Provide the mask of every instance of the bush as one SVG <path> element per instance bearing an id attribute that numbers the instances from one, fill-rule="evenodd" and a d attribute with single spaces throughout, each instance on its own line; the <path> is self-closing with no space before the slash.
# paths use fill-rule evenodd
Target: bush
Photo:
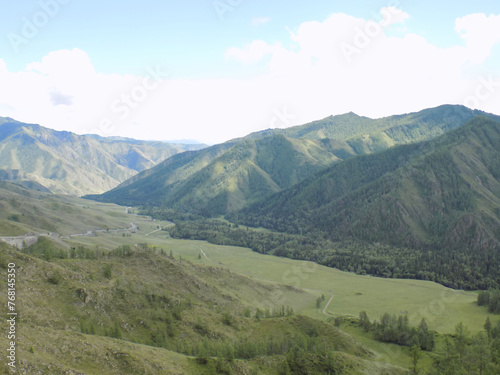
<path id="1" fill-rule="evenodd" d="M 233 318 L 230 313 L 229 311 L 225 311 L 222 316 L 222 322 L 226 325 L 231 326 L 234 322 Z"/>
<path id="2" fill-rule="evenodd" d="M 112 278 L 112 273 L 111 266 L 108 264 L 106 264 L 103 271 L 103 274 L 105 278 L 110 279 Z"/>
<path id="3" fill-rule="evenodd" d="M 49 276 L 48 280 L 51 284 L 58 285 L 62 281 L 62 277 L 60 273 L 57 271 L 56 271 Z"/>

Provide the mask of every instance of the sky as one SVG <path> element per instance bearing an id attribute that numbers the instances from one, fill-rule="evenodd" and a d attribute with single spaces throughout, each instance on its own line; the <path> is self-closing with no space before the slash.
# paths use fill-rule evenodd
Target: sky
<path id="1" fill-rule="evenodd" d="M 459 104 L 500 115 L 500 3 L 496 0 L 458 1 L 362 0 L 357 1 L 295 0 L 119 0 L 32 0 L 14 1 L 0 0 L 0 116 L 77 133 L 154 140 L 194 139 L 207 144 L 214 144 L 267 128 L 283 128 L 349 112 L 373 118 L 412 112 L 445 104 Z"/>

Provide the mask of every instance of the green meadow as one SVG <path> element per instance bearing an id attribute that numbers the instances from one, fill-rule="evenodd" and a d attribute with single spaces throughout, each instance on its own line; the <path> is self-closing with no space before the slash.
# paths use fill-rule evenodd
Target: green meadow
<path id="1" fill-rule="evenodd" d="M 357 317 L 362 310 L 366 311 L 371 320 L 378 319 L 385 313 L 408 316 L 412 325 L 418 325 L 421 319 L 425 318 L 430 328 L 442 333 L 452 333 L 457 323 L 462 322 L 474 332 L 481 331 L 488 314 L 486 309 L 476 305 L 477 293 L 466 291 L 457 291 L 432 282 L 416 280 L 378 278 L 345 272 L 308 262 L 260 254 L 245 248 L 215 245 L 202 241 L 179 240 L 168 237 L 169 222 L 155 221 L 145 217 L 132 214 L 126 215 L 123 207 L 107 205 L 107 212 L 121 213 L 128 218 L 122 220 L 122 226 L 133 221 L 140 229 L 126 238 L 119 232 L 98 232 L 95 237 L 72 237 L 71 242 L 110 249 L 122 244 L 146 243 L 195 263 L 200 264 L 223 267 L 246 276 L 262 281 L 284 284 L 305 290 L 316 296 L 325 295 L 325 300 L 318 310 L 314 303 L 305 306 L 299 301 L 287 301 L 283 300 L 284 304 L 300 308 L 300 313 L 316 318 L 323 319 L 340 316 Z M 326 315 L 321 312 L 332 295 L 333 299 L 326 310 Z M 160 227 L 167 230 L 156 231 Z"/>
<path id="2" fill-rule="evenodd" d="M 373 352 L 375 363 L 383 367 L 385 362 L 403 368 L 410 368 L 411 356 L 408 348 L 376 341 L 350 318 L 357 318 L 360 311 L 366 311 L 371 320 L 379 320 L 382 314 L 407 315 L 412 326 L 417 326 L 424 317 L 430 328 L 444 334 L 452 334 L 458 322 L 463 322 L 473 333 L 481 331 L 488 315 L 495 325 L 499 317 L 487 313 L 487 309 L 476 305 L 477 293 L 453 290 L 431 282 L 414 280 L 386 279 L 358 275 L 318 265 L 314 263 L 260 254 L 245 248 L 215 245 L 202 241 L 172 239 L 167 231 L 172 223 L 136 215 L 133 209 L 69 197 L 51 196 L 30 192 L 33 196 L 20 199 L 18 194 L 7 195 L 1 204 L 3 216 L 0 220 L 0 236 L 14 236 L 29 232 L 54 231 L 63 237 L 53 244 L 61 247 L 61 240 L 73 247 L 82 246 L 105 253 L 122 245 L 140 248 L 145 244 L 156 252 L 171 255 L 177 260 L 187 260 L 182 267 L 188 276 L 183 282 L 201 277 L 206 286 L 218 290 L 233 301 L 239 301 L 253 311 L 258 308 L 272 310 L 280 306 L 290 306 L 295 313 L 331 323 L 341 317 L 340 328 Z M 87 335 L 84 340 L 96 350 L 104 345 L 108 347 L 115 367 L 132 365 L 142 372 L 151 362 L 158 369 L 176 363 L 177 371 L 201 371 L 199 367 L 180 354 L 129 342 L 131 357 L 119 357 L 121 344 L 112 338 Z M 103 272 L 99 263 L 68 259 L 51 263 L 50 270 L 60 267 L 89 277 Z M 66 356 L 43 349 L 45 340 L 34 339 L 33 346 L 40 366 Z M 91 353 L 92 348 L 86 348 L 79 338 L 67 333 L 50 333 L 59 344 Z M 422 353 L 421 368 L 429 368 L 436 353 L 442 353 L 444 348 L 444 336 L 437 336 L 435 353 Z M 114 274 L 122 275 L 124 281 L 129 279 L 127 267 L 119 262 L 109 260 Z M 90 284 L 99 293 L 107 294 L 107 283 L 114 284 L 101 276 Z M 41 326 L 29 326 L 24 327 L 26 336 L 42 337 Z M 81 365 L 79 356 L 67 359 L 65 363 L 68 369 L 78 363 L 87 371 L 92 369 L 92 364 Z M 203 270 L 224 269 L 224 278 Z M 148 359 L 162 352 L 165 360 L 155 362 Z M 146 271 L 149 260 L 145 258 L 143 266 L 132 277 Z M 180 296 L 191 287 L 183 284 L 178 287 Z M 68 306 L 61 302 L 57 309 L 69 313 Z M 105 353 L 99 357 L 98 363 L 104 363 L 108 360 Z M 33 306 L 43 306 L 44 299 L 33 301 Z M 22 356 L 32 356 L 24 346 L 21 351 Z M 70 292 L 63 301 L 75 299 Z M 40 270 L 42 276 L 52 272 Z M 321 302 L 317 308 L 317 299 L 323 296 Z M 191 324 L 187 314 L 185 324 Z M 210 326 L 210 330 L 218 330 L 217 326 Z M 228 272 L 244 277 L 233 277 Z M 90 373 L 98 373 L 98 369 L 93 369 Z M 97 315 L 92 319 L 100 321 Z M 42 322 L 50 319 L 44 316 Z"/>

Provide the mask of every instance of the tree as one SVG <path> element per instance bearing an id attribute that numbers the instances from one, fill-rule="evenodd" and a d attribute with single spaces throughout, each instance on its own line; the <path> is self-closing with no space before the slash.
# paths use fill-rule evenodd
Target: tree
<path id="1" fill-rule="evenodd" d="M 366 312 L 367 311 L 361 311 L 359 314 L 359 324 L 367 333 L 370 329 L 371 330 L 372 325 Z"/>
<path id="2" fill-rule="evenodd" d="M 209 357 L 205 347 L 203 344 L 199 345 L 196 357 L 196 361 L 200 364 L 207 364 Z"/>
<path id="3" fill-rule="evenodd" d="M 411 333 L 409 325 L 409 320 L 407 315 L 403 316 L 399 316 L 398 321 L 397 327 L 398 335 L 397 343 L 400 345 L 409 345 L 411 340 Z"/>
<path id="4" fill-rule="evenodd" d="M 412 363 L 411 374 L 413 375 L 417 375 L 418 373 L 418 362 L 420 358 L 421 353 L 420 352 L 420 347 L 416 345 L 414 345 L 411 349 L 410 354 L 411 352 Z"/>
<path id="5" fill-rule="evenodd" d="M 264 312 L 259 308 L 257 308 L 255 313 L 254 318 L 258 320 L 262 319 L 264 316 Z"/>
<path id="6" fill-rule="evenodd" d="M 110 279 L 112 278 L 112 270 L 110 265 L 108 264 L 106 264 L 103 271 L 103 274 L 105 278 Z"/>
<path id="7" fill-rule="evenodd" d="M 468 329 L 464 326 L 462 322 L 461 322 L 456 325 L 455 330 L 455 338 L 454 342 L 455 346 L 455 350 L 461 360 L 464 358 L 467 350 L 467 347 L 470 341 L 470 333 Z"/>
<path id="8" fill-rule="evenodd" d="M 421 349 L 428 351 L 432 351 L 434 348 L 435 343 L 434 340 L 434 333 L 428 329 L 427 323 L 426 322 L 424 318 L 421 321 L 417 330 L 417 334 Z"/>
<path id="9" fill-rule="evenodd" d="M 489 291 L 481 291 L 478 295 L 478 297 L 477 302 L 478 306 L 484 306 L 489 304 L 489 300 L 490 296 Z"/>
<path id="10" fill-rule="evenodd" d="M 488 337 L 488 338 L 491 342 L 491 336 L 492 324 L 489 317 L 488 316 L 484 325 L 484 329 L 486 330 Z"/>
<path id="11" fill-rule="evenodd" d="M 226 348 L 225 359 L 229 361 L 229 362 L 233 362 L 235 358 L 235 351 L 233 345 L 229 344 L 228 344 Z"/>
<path id="12" fill-rule="evenodd" d="M 316 301 L 316 308 L 319 309 L 321 305 L 322 301 L 322 298 L 320 297 L 318 297 Z"/>
<path id="13" fill-rule="evenodd" d="M 470 350 L 469 356 L 470 368 L 475 369 L 477 374 L 481 375 L 485 374 L 489 363 L 491 362 L 490 349 L 488 343 L 488 339 L 484 333 L 485 332 L 481 332 L 473 338 L 472 344 Z"/>
<path id="14" fill-rule="evenodd" d="M 230 312 L 228 311 L 224 311 L 222 315 L 222 322 L 226 325 L 231 326 L 233 323 L 233 318 Z"/>

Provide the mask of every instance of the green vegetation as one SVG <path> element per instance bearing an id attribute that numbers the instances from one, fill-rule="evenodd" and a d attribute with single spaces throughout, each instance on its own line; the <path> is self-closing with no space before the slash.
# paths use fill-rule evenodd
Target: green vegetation
<path id="1" fill-rule="evenodd" d="M 500 163 L 497 146 L 500 142 L 500 123 L 480 116 L 462 127 L 431 141 L 419 144 L 398 147 L 373 155 L 356 157 L 327 169 L 282 192 L 227 217 L 236 223 L 320 239 L 307 241 L 307 246 L 290 246 L 282 245 L 266 250 L 282 256 L 313 260 L 342 269 L 363 272 L 378 276 L 419 278 L 434 281 L 457 288 L 472 289 L 498 288 L 500 284 L 500 269 L 489 265 L 500 263 Z M 338 245 L 320 241 L 325 240 Z"/>
<path id="2" fill-rule="evenodd" d="M 490 313 L 500 314 L 500 290 L 495 290 L 483 291 L 478 294 L 477 302 L 478 306 L 487 306 Z"/>
<path id="3" fill-rule="evenodd" d="M 22 250 L 23 252 L 45 260 L 50 261 L 55 258 L 64 259 L 73 254 L 73 252 L 69 253 L 66 249 L 63 249 L 54 245 L 52 241 L 45 237 L 41 237 L 36 243 Z"/>
<path id="4" fill-rule="evenodd" d="M 382 316 L 386 310 L 395 315 L 403 308 L 407 310 L 410 327 L 417 327 L 423 317 L 432 329 L 450 333 L 458 321 L 463 320 L 476 332 L 484 328 L 476 323 L 486 319 L 487 309 L 474 305 L 477 294 L 455 293 L 435 284 L 408 280 L 389 280 L 369 278 L 292 260 L 264 255 L 241 248 L 211 245 L 203 242 L 171 239 L 167 232 L 174 229 L 169 223 L 126 214 L 125 208 L 74 199 L 54 197 L 47 206 L 64 216 L 66 212 L 85 212 L 89 217 L 101 213 L 108 229 L 83 236 L 73 236 L 65 247 L 57 237 L 40 237 L 37 243 L 18 251 L 4 247 L 0 253 L 0 265 L 4 267 L 13 260 L 20 270 L 18 289 L 23 292 L 23 334 L 31 340 L 20 344 L 19 352 L 24 364 L 34 371 L 62 373 L 70 369 L 90 374 L 111 373 L 223 373 L 290 374 L 308 373 L 376 373 L 404 374 L 412 365 L 412 355 L 409 348 L 395 359 L 383 355 L 386 346 L 393 344 L 375 342 L 372 330 L 367 337 L 352 333 L 363 345 L 333 326 L 334 320 L 321 312 L 331 294 L 336 294 L 326 312 L 337 317 L 356 314 L 363 308 L 372 316 Z M 13 202 L 7 207 L 37 207 L 39 197 L 25 196 L 23 201 L 10 191 Z M 428 369 L 433 359 L 424 351 L 419 355 L 418 368 Z M 132 219 L 140 229 L 128 230 L 130 238 L 113 227 L 129 227 Z M 62 227 L 79 232 L 81 222 L 67 220 Z M 72 348 L 62 352 L 53 353 L 53 347 Z M 231 226 L 231 230 L 247 232 L 247 228 Z M 445 303 L 445 308 L 437 312 L 438 301 Z M 498 323 L 492 319 L 490 333 Z M 159 227 L 168 230 L 154 231 Z"/>
<path id="5" fill-rule="evenodd" d="M 357 368 L 365 368 L 372 355 L 356 341 L 329 324 L 304 316 L 294 316 L 287 307 L 275 305 L 274 312 L 266 312 L 266 317 L 244 318 L 246 308 L 254 309 L 254 301 L 234 298 L 234 294 L 246 295 L 245 289 L 254 293 L 272 295 L 281 290 L 282 286 L 261 283 L 219 268 L 196 266 L 184 261 L 178 261 L 145 246 L 132 250 L 123 248 L 97 259 L 53 259 L 49 262 L 3 247 L 2 254 L 19 269 L 17 290 L 22 291 L 23 312 L 18 324 L 30 340 L 19 340 L 19 355 L 23 361 L 22 368 L 44 372 L 49 368 L 57 368 L 50 373 L 62 373 L 69 369 L 92 374 L 105 373 L 164 373 L 161 368 L 197 374 L 210 369 L 212 365 L 220 370 L 225 368 L 232 373 L 244 373 L 249 370 L 265 374 L 278 374 L 285 363 L 293 374 L 332 371 L 336 373 L 350 373 Z M 147 347 L 158 348 L 156 359 L 147 365 L 141 357 Z M 291 293 L 304 298 L 304 291 L 290 289 Z M 90 344 L 94 349 L 88 351 L 75 348 Z M 256 365 L 264 357 L 268 358 L 266 366 Z M 106 265 L 112 265 L 112 275 L 106 274 Z M 68 348 L 60 352 L 53 352 L 61 345 Z M 100 349 L 103 353 L 94 355 Z"/>
<path id="6" fill-rule="evenodd" d="M 141 171 L 152 167 L 167 158 L 177 153 L 192 149 L 199 149 L 202 145 L 178 145 L 161 142 L 138 141 L 130 139 L 104 138 L 96 136 L 82 136 L 63 131 L 55 131 L 38 125 L 21 123 L 10 119 L 0 118 L 0 180 L 14 181 L 28 187 L 47 192 L 78 195 L 93 193 L 101 193 L 112 188 Z"/>
<path id="7" fill-rule="evenodd" d="M 496 327 L 494 332 L 488 336 L 483 331 L 473 336 L 470 332 L 463 324 L 458 324 L 455 329 L 454 337 L 450 338 L 446 338 L 444 355 L 435 360 L 433 368 L 429 373 L 430 375 L 447 374 L 453 375 L 468 374 L 475 374 L 492 375 L 500 373 L 500 324 Z"/>
<path id="8" fill-rule="evenodd" d="M 249 247 L 258 252 L 312 261 L 342 270 L 382 277 L 430 280 L 454 288 L 473 290 L 500 287 L 500 268 L 489 266 L 500 262 L 500 166 L 497 147 L 500 142 L 500 125 L 489 117 L 473 117 L 481 113 L 455 106 L 446 106 L 418 113 L 374 121 L 351 114 L 327 119 L 292 129 L 267 131 L 200 151 L 174 156 L 152 170 L 146 171 L 97 199 L 145 206 L 144 211 L 156 218 L 174 220 L 177 226 L 169 232 L 176 238 L 205 240 L 217 244 Z M 384 146 L 370 137 L 372 148 L 363 147 L 352 140 L 366 136 L 360 130 L 364 128 L 369 137 L 383 133 L 383 139 L 392 139 Z M 331 148 L 333 143 L 348 141 L 353 152 L 338 153 Z M 235 226 L 223 221 L 203 219 L 196 215 L 215 216 L 225 214 Z M 238 228 L 244 225 L 268 230 Z M 439 136 L 421 143 L 406 144 Z M 316 173 L 329 162 L 334 164 Z M 334 161 L 348 158 L 339 164 Z"/>
<path id="9" fill-rule="evenodd" d="M 388 149 L 396 145 L 407 144 L 431 139 L 464 124 L 475 116 L 482 114 L 500 120 L 498 116 L 489 115 L 479 111 L 473 111 L 461 106 L 443 106 L 416 113 L 373 120 L 350 113 L 339 116 L 333 116 L 304 125 L 285 129 L 272 129 L 256 133 L 199 151 L 175 155 L 152 169 L 142 172 L 114 189 L 93 199 L 125 205 L 145 205 L 158 206 L 211 217 L 238 211 L 247 205 L 258 201 L 264 197 L 288 188 L 327 166 L 357 155 L 368 154 Z"/>
<path id="10" fill-rule="evenodd" d="M 381 317 L 380 322 L 375 321 L 371 324 L 366 311 L 361 311 L 359 317 L 359 325 L 366 331 L 372 331 L 375 339 L 384 342 L 389 342 L 404 346 L 417 347 L 422 350 L 431 351 L 434 349 L 435 343 L 434 337 L 436 332 L 430 331 L 427 325 L 425 318 L 422 318 L 418 328 L 410 327 L 408 315 L 401 315 L 398 317 L 386 313 Z"/>
<path id="11" fill-rule="evenodd" d="M 116 192 L 142 199 L 164 190 L 179 211 L 150 203 L 140 211 L 156 218 L 141 217 L 122 207 L 48 194 L 41 189 L 4 183 L 0 187 L 0 235 L 32 234 L 12 240 L 18 248 L 0 244 L 0 268 L 14 261 L 18 270 L 20 330 L 24 339 L 19 341 L 20 370 L 30 373 L 151 374 L 406 374 L 494 374 L 499 373 L 500 323 L 496 315 L 499 291 L 477 292 L 454 291 L 430 281 L 463 288 L 498 288 L 498 197 L 497 124 L 482 117 L 431 142 L 395 148 L 365 157 L 350 158 L 355 154 L 370 153 L 447 131 L 475 112 L 454 106 L 375 122 L 349 114 L 286 132 L 270 131 L 199 152 L 182 153 L 124 183 Z M 198 216 L 223 214 L 265 197 L 247 210 L 227 216 L 238 223 Z M 350 159 L 315 174 L 328 160 Z M 264 196 L 301 180 L 298 185 L 268 199 Z M 138 194 L 144 177 L 157 185 L 143 188 L 144 196 Z M 168 176 L 159 172 L 169 168 Z M 370 135 L 359 133 L 369 128 Z"/>
<path id="12" fill-rule="evenodd" d="M 270 254 L 296 259 L 309 260 L 331 267 L 363 275 L 394 278 L 403 278 L 434 281 L 454 288 L 473 289 L 493 287 L 498 284 L 499 270 L 486 264 L 484 259 L 498 259 L 499 253 L 493 249 L 486 249 L 482 252 L 472 252 L 449 247 L 435 251 L 417 251 L 409 247 L 399 247 L 378 243 L 371 244 L 359 241 L 347 241 L 337 242 L 308 234 L 290 234 L 251 228 L 212 219 L 200 219 L 188 221 L 176 221 L 176 226 L 168 231 L 174 238 L 205 240 L 215 244 L 247 247 L 259 253 Z M 157 210 L 144 212 L 152 213 L 159 218 L 165 217 Z"/>
<path id="13" fill-rule="evenodd" d="M 17 236 L 33 232 L 46 234 L 54 232 L 61 236 L 67 236 L 71 234 L 84 234 L 88 231 L 109 228 L 129 228 L 131 219 L 124 214 L 125 208 L 113 205 L 91 202 L 68 196 L 59 196 L 26 188 L 9 182 L 0 182 L 0 236 Z M 18 221 L 8 220 L 12 216 L 18 217 Z"/>

